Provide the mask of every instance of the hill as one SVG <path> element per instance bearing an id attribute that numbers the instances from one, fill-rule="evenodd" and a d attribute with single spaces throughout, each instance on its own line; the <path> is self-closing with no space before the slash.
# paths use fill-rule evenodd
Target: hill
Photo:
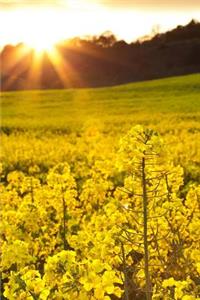
<path id="1" fill-rule="evenodd" d="M 84 89 L 59 90 L 4 92 L 1 97 L 2 119 L 2 128 L 4 132 L 8 133 L 14 130 L 41 129 L 51 131 L 57 131 L 66 132 L 77 131 L 84 125 L 91 122 L 105 126 L 105 131 L 109 131 L 109 127 L 115 127 L 116 131 L 121 131 L 133 124 L 141 123 L 159 127 L 159 131 L 163 122 L 167 122 L 169 125 L 162 127 L 168 130 L 178 130 L 179 126 L 183 126 L 182 122 L 184 121 L 184 127 L 189 128 L 194 127 L 194 130 L 200 130 L 199 126 L 200 114 L 200 74 L 190 75 L 130 84 L 106 88 Z"/>
<path id="2" fill-rule="evenodd" d="M 2 90 L 50 89 L 111 86 L 131 82 L 200 72 L 200 59 L 199 55 L 200 47 L 200 23 L 192 21 L 187 26 L 179 26 L 173 30 L 162 34 L 158 34 L 151 39 L 128 44 L 124 41 L 117 41 L 115 37 L 110 33 L 106 33 L 98 37 L 93 37 L 87 40 L 77 38 L 58 44 L 56 50 L 57 56 L 53 58 L 46 53 L 41 57 L 40 64 L 35 61 L 35 54 L 33 50 L 24 48 L 26 47 L 22 44 L 15 46 L 8 45 L 1 51 L 1 86 Z"/>

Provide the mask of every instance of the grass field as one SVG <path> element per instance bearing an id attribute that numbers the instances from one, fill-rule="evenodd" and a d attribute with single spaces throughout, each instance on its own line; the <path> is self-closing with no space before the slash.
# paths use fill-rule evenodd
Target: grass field
<path id="1" fill-rule="evenodd" d="M 73 136 L 84 135 L 86 131 L 98 132 L 102 133 L 102 139 L 106 138 L 104 147 L 109 149 L 118 143 L 120 137 L 136 124 L 142 124 L 159 132 L 170 146 L 176 161 L 180 162 L 184 165 L 193 164 L 199 164 L 200 157 L 200 74 L 130 84 L 108 88 L 65 90 L 22 91 L 1 93 L 1 106 L 2 148 L 1 155 L 9 170 L 14 162 L 14 168 L 22 164 L 26 161 L 26 165 L 31 161 L 35 160 L 44 163 L 48 145 L 57 161 L 62 160 L 66 155 L 65 141 L 75 144 L 80 141 Z M 49 164 L 53 165 L 54 157 L 48 159 Z M 32 149 L 36 150 L 32 154 Z M 16 135 L 18 140 L 16 144 Z"/>
<path id="2" fill-rule="evenodd" d="M 126 299 L 147 300 L 150 293 L 154 300 L 192 300 L 199 299 L 200 291 L 199 281 L 200 267 L 199 223 L 200 179 L 200 74 L 131 84 L 108 88 L 92 89 L 4 92 L 1 97 L 1 159 L 0 170 L 2 202 L 2 221 L 0 227 L 2 235 L 2 289 L 5 299 L 44 300 L 90 300 L 107 300 Z M 148 285 L 144 272 L 144 265 L 148 265 L 150 277 Z"/>
<path id="3" fill-rule="evenodd" d="M 139 123 L 152 124 L 156 124 L 164 120 L 172 122 L 174 127 L 179 127 L 179 123 L 184 121 L 186 126 L 188 122 L 194 122 L 190 127 L 199 129 L 200 111 L 200 74 L 194 75 L 130 84 L 108 88 L 72 90 L 59 90 L 10 92 L 2 93 L 1 99 L 2 119 L 2 125 L 3 131 L 11 131 L 14 129 L 45 129 L 49 130 L 54 129 L 70 130 L 81 128 L 85 122 L 92 121 L 101 123 L 102 125 L 107 124 L 115 125 L 120 127 L 130 123 L 133 124 Z"/>
<path id="4" fill-rule="evenodd" d="M 105 148 L 116 145 L 120 137 L 136 124 L 142 124 L 159 132 L 165 139 L 166 143 L 171 145 L 170 147 L 176 160 L 184 165 L 195 164 L 195 169 L 200 160 L 200 74 L 130 84 L 108 88 L 65 90 L 22 91 L 1 93 L 1 108 L 2 146 L 1 156 L 9 170 L 16 167 L 27 165 L 31 160 L 46 164 L 47 146 L 52 150 L 53 156 L 56 156 L 56 161 L 62 161 L 66 155 L 64 140 L 74 144 L 80 141 L 73 136 L 83 134 L 88 131 L 100 132 L 107 142 L 103 142 Z M 51 166 L 54 162 L 54 157 L 47 160 Z M 32 154 L 32 149 L 36 150 Z"/>

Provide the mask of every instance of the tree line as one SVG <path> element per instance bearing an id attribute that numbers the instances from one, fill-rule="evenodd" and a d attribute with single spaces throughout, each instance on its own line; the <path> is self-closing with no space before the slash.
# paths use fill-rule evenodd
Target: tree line
<path id="1" fill-rule="evenodd" d="M 172 30 L 162 34 L 154 32 L 154 36 L 147 38 L 141 39 L 135 42 L 127 43 L 123 40 L 119 40 L 110 32 L 106 32 L 99 36 L 79 38 L 79 37 L 64 41 L 56 45 L 57 58 L 43 52 L 39 67 L 34 66 L 35 53 L 34 50 L 24 51 L 25 46 L 21 43 L 15 46 L 9 45 L 5 46 L 1 52 L 1 90 L 42 89 L 89 87 L 96 87 L 116 85 L 131 82 L 200 72 L 200 22 L 193 20 L 185 26 L 178 26 Z"/>

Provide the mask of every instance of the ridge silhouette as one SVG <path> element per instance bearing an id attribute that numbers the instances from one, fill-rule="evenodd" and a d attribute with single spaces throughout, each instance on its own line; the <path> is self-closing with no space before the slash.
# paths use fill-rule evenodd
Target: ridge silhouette
<path id="1" fill-rule="evenodd" d="M 53 62 L 47 53 L 43 53 L 40 63 L 40 67 L 34 68 L 33 64 L 34 56 L 34 50 L 24 51 L 25 46 L 21 43 L 15 46 L 7 45 L 2 50 L 0 55 L 1 63 L 0 71 L 1 75 L 1 87 L 2 91 L 11 90 L 44 89 L 53 89 L 110 86 L 132 82 L 200 72 L 200 22 L 193 20 L 185 26 L 178 26 L 174 29 L 165 33 L 160 34 L 158 33 L 146 40 L 139 40 L 129 44 L 122 40 L 117 40 L 115 36 L 110 32 L 106 32 L 99 36 L 95 36 L 86 38 L 75 38 L 68 40 L 62 42 L 56 46 L 56 51 L 59 56 L 59 62 Z"/>

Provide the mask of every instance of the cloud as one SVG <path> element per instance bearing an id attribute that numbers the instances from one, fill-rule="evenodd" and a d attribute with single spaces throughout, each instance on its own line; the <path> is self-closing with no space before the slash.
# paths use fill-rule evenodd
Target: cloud
<path id="1" fill-rule="evenodd" d="M 198 0 L 182 1 L 184 0 L 95 0 L 100 4 L 111 8 L 116 8 L 127 9 L 131 8 L 144 9 L 152 9 L 156 10 L 165 9 L 169 10 L 176 9 L 185 10 L 186 8 L 191 10 L 200 9 L 200 1 Z"/>
<path id="2" fill-rule="evenodd" d="M 63 6 L 66 2 L 67 1 L 59 0 L 20 0 L 22 1 L 14 0 L 1 0 L 0 3 L 0 8 L 5 9 L 12 9 L 24 7 L 42 7 Z"/>
<path id="3" fill-rule="evenodd" d="M 0 8 L 7 9 L 19 8 L 24 7 L 36 7 L 34 8 L 41 7 L 59 7 L 63 8 L 72 5 L 78 8 L 80 6 L 81 8 L 84 3 L 88 5 L 99 4 L 107 8 L 127 10 L 130 9 L 140 9 L 144 10 L 146 9 L 159 10 L 164 9 L 168 10 L 172 10 L 176 9 L 183 10 L 187 9 L 192 10 L 200 9 L 200 0 L 192 0 L 188 1 L 178 0 L 20 0 L 22 1 L 14 0 L 0 0 Z"/>

